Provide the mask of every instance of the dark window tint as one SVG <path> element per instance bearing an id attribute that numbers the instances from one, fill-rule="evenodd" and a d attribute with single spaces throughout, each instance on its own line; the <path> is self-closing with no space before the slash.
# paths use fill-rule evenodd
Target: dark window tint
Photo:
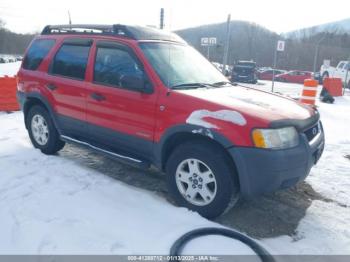
<path id="1" fill-rule="evenodd" d="M 121 81 L 123 77 L 128 76 L 132 76 L 138 78 L 143 78 L 143 72 L 136 61 L 127 51 L 120 49 L 115 48 L 111 48 L 99 47 L 97 51 L 94 69 L 94 81 L 98 83 L 103 83 L 109 85 L 117 86 L 127 88 L 131 88 Z"/>
<path id="2" fill-rule="evenodd" d="M 48 53 L 54 45 L 55 44 L 55 40 L 49 39 L 51 40 L 45 39 L 38 39 L 33 42 L 29 49 L 23 62 L 23 68 L 25 69 L 32 70 L 36 70 L 39 66 Z"/>
<path id="3" fill-rule="evenodd" d="M 54 74 L 72 78 L 81 79 L 81 80 L 85 78 L 85 74 L 90 46 L 71 45 L 67 44 L 63 44 L 57 53 L 52 64 L 51 73 Z"/>

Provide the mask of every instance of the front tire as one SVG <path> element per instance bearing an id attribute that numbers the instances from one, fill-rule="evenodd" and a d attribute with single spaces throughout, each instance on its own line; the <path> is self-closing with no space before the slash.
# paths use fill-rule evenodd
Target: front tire
<path id="1" fill-rule="evenodd" d="M 189 142 L 179 145 L 173 152 L 169 158 L 166 165 L 167 181 L 169 192 L 175 201 L 179 206 L 183 206 L 197 212 L 204 217 L 211 219 L 220 216 L 227 208 L 233 198 L 237 198 L 239 190 L 238 181 L 234 172 L 234 168 L 224 150 L 217 145 L 205 142 L 197 141 L 195 142 Z"/>
<path id="2" fill-rule="evenodd" d="M 39 105 L 34 105 L 36 106 L 31 107 L 27 115 L 26 120 L 26 124 L 31 141 L 34 147 L 40 149 L 42 153 L 49 155 L 54 154 L 60 150 L 64 147 L 65 143 L 64 141 L 60 140 L 59 135 L 47 110 L 43 107 Z"/>

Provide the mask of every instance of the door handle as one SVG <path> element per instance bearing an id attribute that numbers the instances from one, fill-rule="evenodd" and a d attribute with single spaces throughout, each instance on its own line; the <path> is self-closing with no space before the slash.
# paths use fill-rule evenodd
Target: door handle
<path id="1" fill-rule="evenodd" d="M 56 88 L 57 90 L 57 86 L 51 83 L 49 84 L 47 84 L 46 87 L 52 91 L 54 91 Z"/>
<path id="2" fill-rule="evenodd" d="M 102 95 L 97 93 L 96 93 L 92 93 L 90 96 L 91 98 L 97 101 L 102 101 L 107 99 Z"/>

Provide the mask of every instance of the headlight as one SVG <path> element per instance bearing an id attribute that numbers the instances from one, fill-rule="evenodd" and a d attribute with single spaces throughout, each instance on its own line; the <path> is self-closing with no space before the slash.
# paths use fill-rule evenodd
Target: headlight
<path id="1" fill-rule="evenodd" d="M 253 141 L 255 146 L 259 148 L 277 149 L 290 148 L 298 145 L 299 141 L 299 137 L 297 132 L 294 127 L 284 127 L 286 128 L 274 129 L 254 129 L 252 135 Z"/>

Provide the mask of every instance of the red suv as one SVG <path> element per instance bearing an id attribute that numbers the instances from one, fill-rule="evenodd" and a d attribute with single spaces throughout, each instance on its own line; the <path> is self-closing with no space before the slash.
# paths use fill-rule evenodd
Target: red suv
<path id="1" fill-rule="evenodd" d="M 324 134 L 317 110 L 287 98 L 253 89 L 231 85 L 221 73 L 196 51 L 176 35 L 155 29 L 120 25 L 104 26 L 94 25 L 45 26 L 40 36 L 35 38 L 28 49 L 18 75 L 18 99 L 24 114 L 26 127 L 33 145 L 46 154 L 54 154 L 63 148 L 66 142 L 79 144 L 126 162 L 142 167 L 153 165 L 165 172 L 170 193 L 178 204 L 196 211 L 205 217 L 212 218 L 221 214 L 237 196 L 250 197 L 292 186 L 305 178 L 322 153 L 324 145 Z"/>

